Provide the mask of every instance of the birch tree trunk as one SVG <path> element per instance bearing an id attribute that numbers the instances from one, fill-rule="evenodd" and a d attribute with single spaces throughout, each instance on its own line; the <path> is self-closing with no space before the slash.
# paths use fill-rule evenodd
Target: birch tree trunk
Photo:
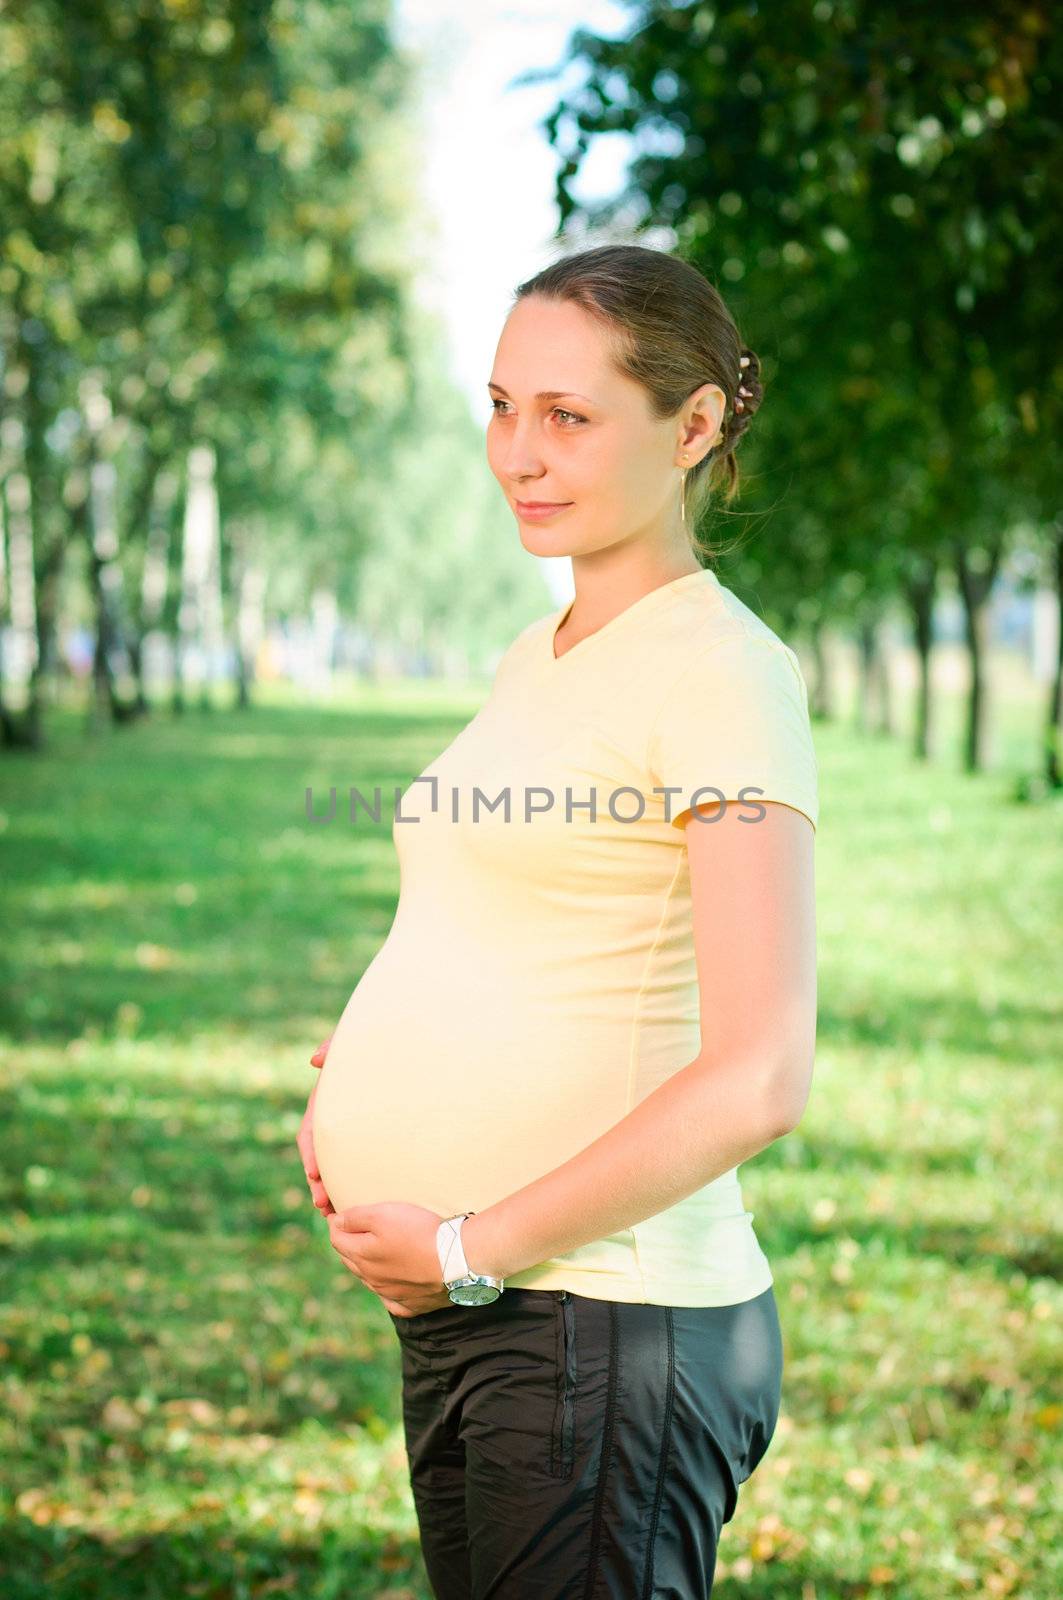
<path id="1" fill-rule="evenodd" d="M 218 513 L 214 479 L 215 455 L 212 446 L 200 443 L 189 451 L 187 461 L 187 483 L 182 541 L 181 597 L 178 619 L 179 652 L 176 675 L 176 707 L 184 705 L 186 697 L 197 690 L 201 707 L 208 707 L 212 665 L 207 653 L 221 637 L 218 550 Z"/>
<path id="2" fill-rule="evenodd" d="M 140 592 L 141 646 L 138 664 L 138 697 L 147 704 L 145 654 L 152 646 L 169 647 L 172 659 L 172 646 L 163 631 L 169 587 L 171 560 L 171 526 L 178 488 L 177 474 L 163 467 L 155 477 L 148 519 L 148 528 Z"/>
<path id="3" fill-rule="evenodd" d="M 99 374 L 88 374 L 79 387 L 88 443 L 89 491 L 86 514 L 77 515 L 89 547 L 89 577 L 96 610 L 96 644 L 93 666 L 94 698 L 90 718 L 96 721 L 105 710 L 113 721 L 121 724 L 137 716 L 137 704 L 132 692 L 133 670 L 124 627 L 123 576 L 120 563 L 116 505 L 118 477 L 114 463 L 106 457 L 106 430 L 113 414 Z"/>
<path id="4" fill-rule="evenodd" d="M 241 710 L 251 706 L 251 688 L 255 680 L 257 658 L 265 630 L 265 598 L 267 583 L 265 570 L 250 557 L 253 544 L 253 524 L 242 521 L 231 526 L 230 533 L 233 559 L 232 572 L 235 619 L 234 624 L 236 703 Z"/>
<path id="5" fill-rule="evenodd" d="M 2 738 L 5 747 L 36 746 L 29 715 L 30 687 L 38 651 L 32 523 L 30 512 L 30 484 L 24 472 L 13 472 L 6 480 L 0 506 L 6 552 L 4 560 L 6 598 L 0 614 L 6 610 L 11 619 L 2 667 Z"/>

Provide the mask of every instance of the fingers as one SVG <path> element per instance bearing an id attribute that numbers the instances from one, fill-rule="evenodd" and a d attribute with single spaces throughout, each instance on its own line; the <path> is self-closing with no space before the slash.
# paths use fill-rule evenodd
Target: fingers
<path id="1" fill-rule="evenodd" d="M 312 1131 L 313 1104 L 317 1086 L 316 1081 L 309 1095 L 306 1111 L 297 1137 L 297 1143 L 314 1206 L 327 1218 L 335 1214 L 335 1209 L 328 1196 L 322 1181 L 314 1150 Z M 318 1068 L 324 1064 L 332 1038 L 331 1033 L 310 1057 L 310 1064 Z"/>
<path id="2" fill-rule="evenodd" d="M 316 1168 L 312 1171 L 303 1163 L 313 1204 L 325 1217 L 335 1215 L 335 1209 L 328 1195 L 324 1184 Z"/>
<path id="3" fill-rule="evenodd" d="M 320 1174 L 314 1149 L 311 1118 L 308 1110 L 305 1115 L 296 1140 L 297 1146 L 307 1178 L 311 1180 L 320 1179 Z"/>
<path id="4" fill-rule="evenodd" d="M 300 1148 L 303 1164 L 313 1203 L 326 1214 L 330 1214 L 333 1210 L 323 1182 L 313 1148 L 312 1138 L 300 1142 Z"/>
<path id="5" fill-rule="evenodd" d="M 334 1214 L 335 1210 L 329 1198 L 322 1180 L 314 1148 L 312 1116 L 313 1090 L 296 1139 L 297 1146 L 314 1205 L 325 1217 Z"/>
<path id="6" fill-rule="evenodd" d="M 313 1053 L 310 1058 L 310 1065 L 320 1068 L 324 1064 L 333 1035 L 330 1034 L 326 1039 Z"/>

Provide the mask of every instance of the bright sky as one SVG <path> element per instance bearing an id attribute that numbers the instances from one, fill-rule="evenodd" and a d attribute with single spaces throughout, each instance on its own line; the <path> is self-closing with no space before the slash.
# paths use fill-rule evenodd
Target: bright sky
<path id="1" fill-rule="evenodd" d="M 420 292 L 425 303 L 439 309 L 449 330 L 452 374 L 485 425 L 489 411 L 487 383 L 499 334 L 514 288 L 562 251 L 551 238 L 558 221 L 552 193 L 558 162 L 538 124 L 572 77 L 511 89 L 511 80 L 531 68 L 552 68 L 565 57 L 568 38 L 578 26 L 617 36 L 631 29 L 632 13 L 614 0 L 528 0 L 524 5 L 494 3 L 490 0 L 395 0 L 396 37 L 422 61 L 424 118 L 422 192 L 433 221 L 437 254 Z M 622 179 L 630 147 L 626 135 L 598 137 L 590 149 L 576 194 L 581 198 L 614 193 Z M 546 579 L 562 604 L 572 595 L 570 562 L 566 558 L 544 562 Z"/>

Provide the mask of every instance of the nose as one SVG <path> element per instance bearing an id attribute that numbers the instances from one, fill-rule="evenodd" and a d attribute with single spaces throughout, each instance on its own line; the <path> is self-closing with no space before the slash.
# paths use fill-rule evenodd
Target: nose
<path id="1" fill-rule="evenodd" d="M 508 438 L 506 448 L 499 462 L 500 471 L 515 486 L 528 479 L 538 479 L 544 475 L 544 466 L 535 441 L 535 435 L 531 428 L 522 429 L 518 423 Z"/>

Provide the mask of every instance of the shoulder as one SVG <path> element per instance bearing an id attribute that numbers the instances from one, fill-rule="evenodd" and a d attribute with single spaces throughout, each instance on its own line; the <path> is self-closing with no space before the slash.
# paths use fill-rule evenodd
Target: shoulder
<path id="1" fill-rule="evenodd" d="M 783 690 L 796 686 L 807 706 L 807 691 L 796 651 L 728 587 L 715 580 L 710 589 L 686 594 L 683 604 L 674 608 L 658 640 L 658 657 L 654 674 L 656 707 L 658 711 L 686 684 L 696 688 L 730 685 L 736 695 L 741 695 L 743 678 L 750 688 L 771 690 L 773 683 Z"/>
<path id="2" fill-rule="evenodd" d="M 653 681 L 651 719 L 644 760 L 656 783 L 736 800 L 752 790 L 760 799 L 781 801 L 803 812 L 816 828 L 818 817 L 818 773 L 805 684 L 794 649 L 728 590 L 714 609 L 670 639 Z"/>

